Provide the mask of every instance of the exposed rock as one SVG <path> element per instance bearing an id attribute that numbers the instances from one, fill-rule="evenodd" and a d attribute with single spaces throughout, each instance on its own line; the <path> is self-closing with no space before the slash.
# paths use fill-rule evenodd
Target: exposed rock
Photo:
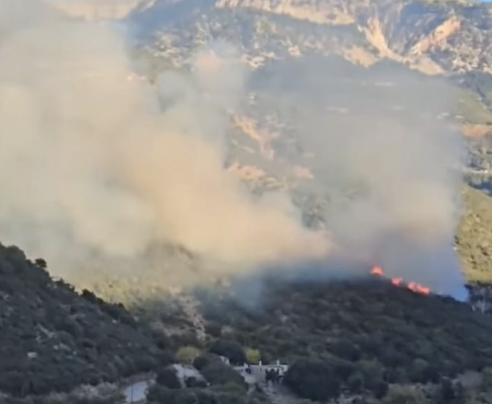
<path id="1" fill-rule="evenodd" d="M 241 34 L 244 57 L 253 70 L 264 65 L 267 61 L 287 56 L 297 57 L 308 52 L 342 55 L 349 60 L 364 65 L 369 65 L 380 59 L 389 59 L 406 65 L 428 74 L 477 70 L 492 73 L 492 9 L 490 5 L 459 1 L 383 0 L 219 0 L 204 2 L 200 7 L 201 14 L 193 14 L 197 4 L 189 0 L 153 0 L 143 4 L 133 15 L 133 19 L 142 20 L 153 14 L 152 21 L 157 20 L 156 13 L 162 12 L 171 15 L 174 9 L 190 10 L 189 16 L 200 15 L 200 40 L 216 36 L 227 37 L 231 31 L 228 11 L 245 10 L 240 17 L 241 32 L 247 32 L 254 37 L 247 39 Z M 168 33 L 170 26 L 163 22 L 159 26 L 150 28 L 152 34 Z M 292 24 L 282 24 L 277 17 L 292 19 Z M 186 23 L 192 30 L 185 35 L 189 37 L 197 20 Z M 264 52 L 268 47 L 274 52 Z"/>

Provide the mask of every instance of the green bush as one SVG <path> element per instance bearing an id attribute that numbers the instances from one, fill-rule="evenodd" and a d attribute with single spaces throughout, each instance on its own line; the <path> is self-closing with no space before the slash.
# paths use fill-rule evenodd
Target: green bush
<path id="1" fill-rule="evenodd" d="M 222 362 L 221 358 L 217 355 L 209 353 L 205 353 L 195 358 L 194 362 L 193 360 L 193 365 L 197 370 L 201 370 L 206 367 L 213 363 L 222 363 Z"/>
<path id="2" fill-rule="evenodd" d="M 159 371 L 156 378 L 156 383 L 161 386 L 171 389 L 180 389 L 181 385 L 180 381 L 176 373 L 176 371 L 173 366 L 169 366 Z"/>
<path id="3" fill-rule="evenodd" d="M 176 359 L 179 363 L 186 364 L 191 364 L 200 354 L 200 350 L 192 346 L 185 346 L 180 348 L 179 348 L 176 354 Z"/>
<path id="4" fill-rule="evenodd" d="M 196 378 L 194 377 L 189 377 L 185 379 L 185 384 L 187 388 L 202 388 L 207 387 L 207 382 L 204 381 Z"/>
<path id="5" fill-rule="evenodd" d="M 248 348 L 245 350 L 245 354 L 247 362 L 247 363 L 252 364 L 258 364 L 261 359 L 261 352 L 257 349 Z"/>
<path id="6" fill-rule="evenodd" d="M 360 377 L 348 379 L 356 372 L 363 376 L 364 391 L 371 391 L 378 396 L 383 395 L 388 383 L 437 383 L 441 376 L 453 378 L 466 370 L 480 370 L 487 366 L 492 366 L 492 350 L 490 346 L 492 323 L 489 316 L 475 312 L 466 304 L 457 302 L 451 298 L 432 295 L 422 296 L 402 288 L 396 288 L 389 282 L 369 277 L 361 280 L 320 282 L 264 280 L 264 287 L 269 293 L 263 297 L 261 309 L 249 311 L 237 306 L 234 300 L 217 292 L 221 298 L 203 305 L 203 314 L 207 321 L 221 327 L 227 325 L 231 327 L 235 339 L 245 345 L 257 347 L 265 357 L 280 358 L 282 362 L 294 363 L 297 358 L 317 358 L 335 371 L 341 388 L 359 389 Z"/>
<path id="7" fill-rule="evenodd" d="M 0 355 L 1 359 L 0 374 L 0 391 L 19 397 L 69 391 L 83 384 L 97 384 L 103 382 L 114 382 L 126 376 L 155 370 L 158 365 L 155 358 L 171 349 L 164 341 L 158 347 L 151 332 L 144 324 L 139 323 L 122 305 L 107 303 L 91 292 L 76 293 L 73 287 L 61 280 L 51 279 L 42 261 L 38 260 L 36 265 L 28 261 L 22 251 L 14 247 L 5 247 L 0 244 L 0 326 Z"/>
<path id="8" fill-rule="evenodd" d="M 244 387 L 245 383 L 241 375 L 237 373 L 234 369 L 222 363 L 217 362 L 209 365 L 202 369 L 201 373 L 205 378 L 211 385 L 221 385 L 231 383 L 233 383 Z"/>
<path id="9" fill-rule="evenodd" d="M 228 358 L 232 365 L 242 365 L 247 362 L 246 354 L 242 346 L 237 342 L 233 340 L 219 339 L 214 342 L 211 346 L 209 350 L 211 353 Z"/>
<path id="10" fill-rule="evenodd" d="M 315 401 L 326 401 L 330 399 L 338 397 L 340 393 L 340 384 L 339 377 L 330 365 L 325 362 L 315 359 L 300 359 L 291 365 L 284 377 L 284 383 L 294 392 L 300 396 Z"/>

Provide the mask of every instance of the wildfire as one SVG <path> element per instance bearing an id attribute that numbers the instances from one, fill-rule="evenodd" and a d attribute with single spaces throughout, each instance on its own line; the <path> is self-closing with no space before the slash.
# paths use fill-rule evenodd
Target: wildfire
<path id="1" fill-rule="evenodd" d="M 377 266 L 376 266 L 372 268 L 371 273 L 372 275 L 377 276 L 383 277 L 384 276 L 384 272 L 381 267 Z"/>
<path id="2" fill-rule="evenodd" d="M 393 278 L 391 281 L 394 286 L 399 286 L 401 285 L 403 281 L 402 278 Z"/>
<path id="3" fill-rule="evenodd" d="M 430 288 L 425 287 L 415 282 L 411 282 L 407 284 L 406 283 L 406 287 L 413 292 L 425 295 L 429 295 L 431 292 Z M 386 277 L 384 272 L 382 268 L 378 266 L 374 266 L 371 270 L 371 275 L 379 277 Z M 404 285 L 403 278 L 392 278 L 391 281 L 393 285 L 398 287 Z"/>

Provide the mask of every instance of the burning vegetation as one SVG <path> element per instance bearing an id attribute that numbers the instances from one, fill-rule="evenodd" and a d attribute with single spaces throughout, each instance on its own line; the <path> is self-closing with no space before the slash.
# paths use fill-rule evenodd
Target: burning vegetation
<path id="1" fill-rule="evenodd" d="M 425 295 L 429 295 L 431 292 L 430 288 L 424 286 L 416 282 L 412 282 L 406 283 L 403 279 L 398 277 L 399 278 L 390 278 L 392 284 L 396 287 L 406 287 L 413 292 Z M 378 277 L 387 278 L 387 277 L 383 270 L 380 266 L 374 266 L 371 270 L 371 275 Z"/>
<path id="2" fill-rule="evenodd" d="M 359 280 L 301 281 L 297 280 L 282 282 L 272 278 L 267 283 L 268 294 L 262 296 L 261 307 L 245 309 L 234 297 L 219 292 L 200 295 L 201 311 L 213 340 L 224 338 L 221 330 L 228 326 L 227 339 L 260 351 L 263 364 L 278 359 L 291 365 L 284 380 L 288 387 L 300 397 L 325 403 L 346 393 L 366 397 L 360 402 L 383 403 L 404 402 L 391 400 L 394 388 L 416 384 L 428 386 L 423 400 L 411 402 L 445 404 L 469 402 L 451 398 L 464 393 L 458 383 L 450 383 L 467 370 L 485 374 L 492 363 L 492 352 L 489 348 L 491 321 L 485 316 L 473 312 L 469 306 L 446 296 L 440 296 L 436 290 L 428 294 L 402 279 L 387 277 L 381 267 L 374 267 L 371 271 L 375 277 L 382 277 L 389 281 Z"/>

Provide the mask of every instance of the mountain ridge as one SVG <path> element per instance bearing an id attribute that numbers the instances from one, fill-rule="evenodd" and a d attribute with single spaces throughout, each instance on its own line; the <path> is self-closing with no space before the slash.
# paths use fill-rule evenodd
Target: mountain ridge
<path id="1" fill-rule="evenodd" d="M 27 404 L 50 402 L 38 397 L 54 392 L 69 392 L 83 384 L 99 385 L 144 372 L 156 372 L 157 389 L 148 401 L 161 404 L 266 403 L 265 396 L 249 395 L 238 375 L 222 365 L 202 363 L 211 386 L 198 385 L 196 380 L 185 387 L 166 384 L 166 366 L 173 362 L 191 363 L 200 354 L 211 353 L 231 357 L 239 352 L 239 360 L 270 362 L 280 358 L 293 366 L 287 384 L 301 397 L 326 401 L 348 394 L 354 402 L 393 404 L 402 402 L 456 404 L 490 395 L 490 387 L 463 392 L 458 380 L 464 371 L 476 372 L 485 381 L 492 359 L 489 341 L 492 324 L 480 293 L 473 295 L 479 304 L 472 306 L 438 295 L 423 296 L 385 280 L 369 277 L 370 260 L 361 264 L 357 276 L 338 275 L 339 268 L 318 271 L 307 265 L 294 271 L 255 273 L 230 284 L 222 279 L 208 279 L 218 285 L 190 290 L 171 287 L 173 274 L 201 280 L 209 275 L 195 255 L 171 242 L 150 252 L 156 267 L 139 262 L 130 271 L 115 269 L 108 274 L 96 269 L 78 272 L 75 267 L 67 281 L 73 281 L 80 293 L 64 281 L 50 279 L 43 260 L 32 263 L 15 247 L 0 247 L 0 326 L 0 354 L 9 360 L 0 365 L 0 391 L 19 398 L 7 402 Z M 141 74 L 153 84 L 161 72 L 189 66 L 190 56 L 202 45 L 231 41 L 250 68 L 242 113 L 231 113 L 229 131 L 224 135 L 228 148 L 223 167 L 236 174 L 253 193 L 284 192 L 293 200 L 302 225 L 320 233 L 333 227 L 338 204 L 347 205 L 365 189 L 343 179 L 332 188 L 324 183 L 324 175 L 333 173 L 323 150 L 323 136 L 308 138 L 307 133 L 339 124 L 339 136 L 373 126 L 381 116 L 389 119 L 388 133 L 418 118 L 431 125 L 436 121 L 456 124 L 482 125 L 470 131 L 483 133 L 466 144 L 476 152 L 471 174 L 485 170 L 491 158 L 484 129 L 491 125 L 487 99 L 489 20 L 479 12 L 489 10 L 467 2 L 434 2 L 374 0 L 346 1 L 221 1 L 157 0 L 143 5 L 129 17 L 139 28 L 141 42 L 135 53 L 149 70 Z M 486 194 L 490 183 L 484 181 L 481 192 L 465 186 L 464 197 L 469 208 L 456 242 L 469 282 L 492 280 L 492 267 L 487 244 L 492 242 L 492 198 Z M 422 90 L 426 97 L 442 92 L 460 101 L 456 110 L 445 111 L 440 103 L 422 106 Z M 390 171 L 400 165 L 376 165 L 383 153 L 372 153 L 367 169 Z M 418 233 L 422 218 L 414 225 L 390 228 L 389 235 L 398 238 L 400 230 Z M 441 76 L 466 77 L 471 83 L 461 87 Z M 371 144 L 365 143 L 352 150 L 360 160 Z M 328 70 L 343 72 L 343 81 L 335 74 L 326 88 Z M 394 388 L 409 394 L 394 398 Z M 372 260 L 382 248 L 376 241 Z M 454 273 L 435 272 L 453 279 Z M 345 172 L 333 170 L 338 180 Z M 116 303 L 106 303 L 93 293 Z M 435 218 L 424 215 L 432 224 Z"/>
<path id="2" fill-rule="evenodd" d="M 315 118 L 317 113 L 324 114 L 335 122 L 352 119 L 370 125 L 372 110 L 360 113 L 352 99 L 361 99 L 364 105 L 388 96 L 391 91 L 400 95 L 388 99 L 385 112 L 377 111 L 373 113 L 390 115 L 420 113 L 418 100 L 419 90 L 405 82 L 405 76 L 426 87 L 436 85 L 435 92 L 449 92 L 449 98 L 456 102 L 456 108 L 445 112 L 438 108 L 430 113 L 449 121 L 463 134 L 473 160 L 470 177 L 479 177 L 482 189 L 490 185 L 489 158 L 491 149 L 489 139 L 492 129 L 492 77 L 490 73 L 489 46 L 492 42 L 492 8 L 487 4 L 463 1 L 450 2 L 409 0 L 395 1 L 380 0 L 322 1 L 280 1 L 228 0 L 200 2 L 155 0 L 145 3 L 132 14 L 130 21 L 142 29 L 142 48 L 150 58 L 151 82 L 161 71 L 186 68 L 189 60 L 195 50 L 223 40 L 236 47 L 242 60 L 250 69 L 245 109 L 232 118 L 234 129 L 230 135 L 231 153 L 226 166 L 254 190 L 283 190 L 294 191 L 306 222 L 327 230 L 326 214 L 330 190 L 325 190 L 316 171 L 318 162 L 299 140 L 310 127 L 309 120 Z M 465 268 L 471 282 L 487 278 L 490 265 L 479 241 L 463 239 L 477 233 L 466 223 L 457 237 Z M 482 213 L 490 198 L 467 189 L 465 193 L 469 214 L 473 217 L 475 208 Z M 323 72 L 343 72 L 341 80 L 323 93 L 325 82 L 334 81 Z"/>
<path id="3" fill-rule="evenodd" d="M 370 65 L 378 60 L 387 59 L 408 65 L 427 74 L 460 73 L 476 70 L 492 74 L 491 44 L 492 10 L 490 4 L 461 1 L 443 2 L 439 1 L 413 0 L 390 1 L 386 0 L 352 0 L 348 1 L 330 0 L 321 1 L 317 0 L 306 1 L 292 0 L 277 1 L 261 0 L 220 0 L 207 2 L 208 6 L 220 10 L 249 10 L 259 12 L 265 15 L 276 15 L 307 22 L 326 28 L 341 28 L 351 31 L 360 38 L 361 45 L 344 49 L 341 45 L 327 52 L 336 52 L 355 62 Z M 148 9 L 155 13 L 161 8 L 171 7 L 192 10 L 194 6 L 191 0 L 166 1 L 152 0 L 143 4 L 133 13 L 135 17 L 145 14 Z M 300 45 L 293 42 L 290 48 L 293 55 L 298 55 Z M 323 44 L 318 44 L 318 50 L 323 52 Z"/>

